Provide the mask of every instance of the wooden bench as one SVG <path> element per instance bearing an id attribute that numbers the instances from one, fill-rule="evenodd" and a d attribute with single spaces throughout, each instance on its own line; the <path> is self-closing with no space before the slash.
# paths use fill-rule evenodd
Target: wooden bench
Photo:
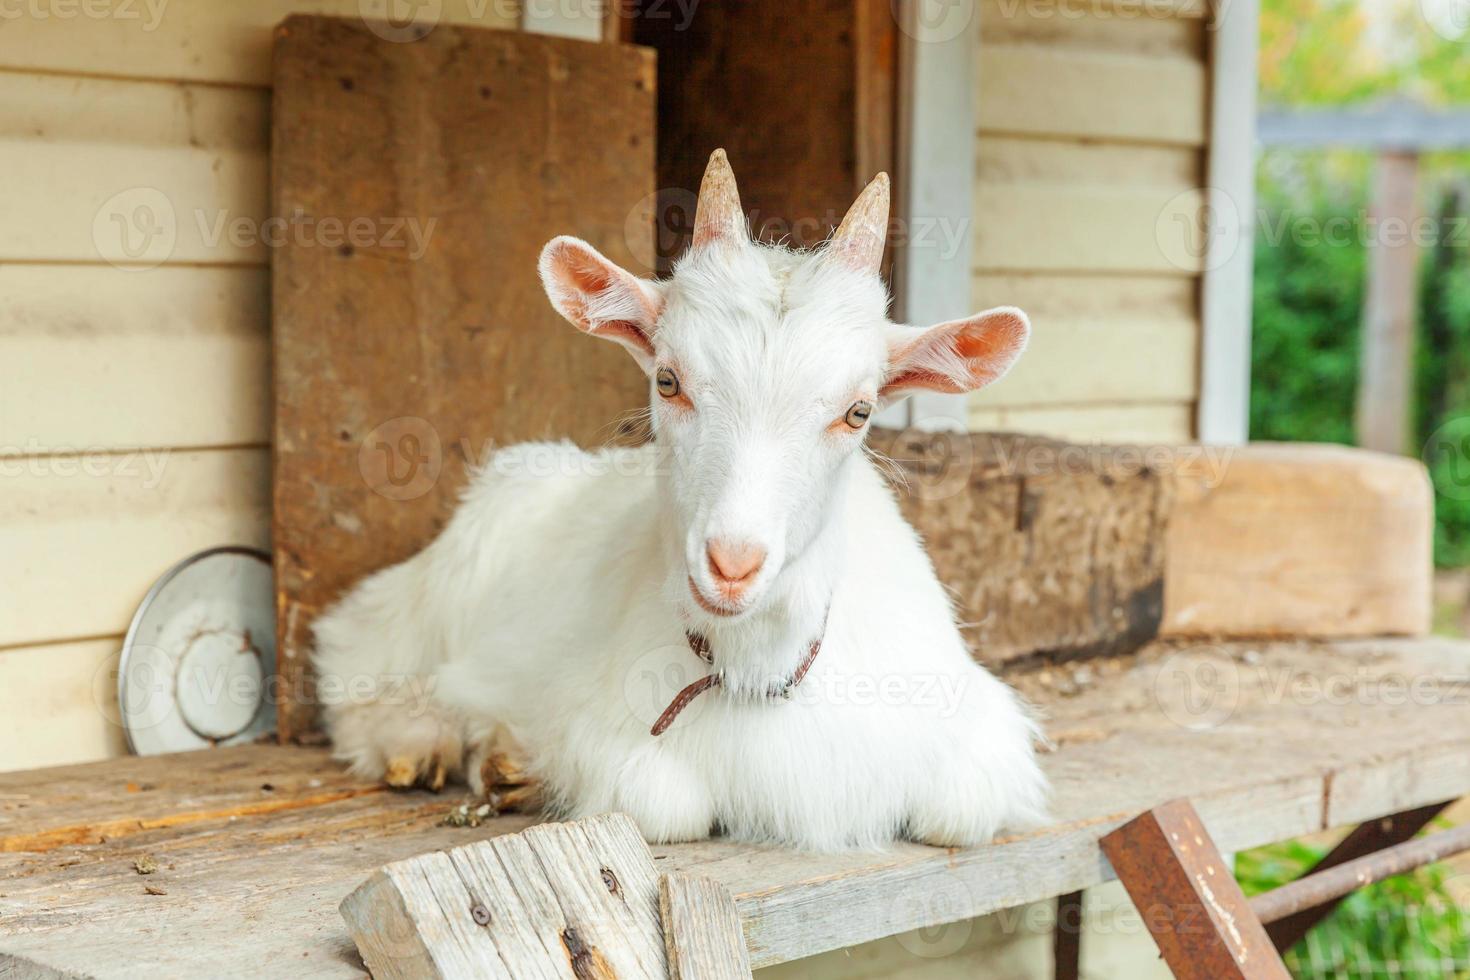
<path id="1" fill-rule="evenodd" d="M 883 854 L 813 855 L 715 840 L 653 848 L 658 867 L 713 877 L 733 894 L 755 968 L 1074 892 L 1112 876 L 1098 840 L 1132 817 L 1171 798 L 1188 797 L 1222 849 L 1236 850 L 1373 818 L 1470 793 L 1470 643 L 1421 639 L 1311 643 L 1153 645 L 1131 657 L 1029 670 L 1010 679 L 1044 706 L 1056 748 L 1045 759 L 1055 786 L 1054 825 L 968 851 L 903 844 Z M 256 975 L 263 967 L 314 977 L 361 975 L 363 967 L 337 909 L 344 897 L 388 861 L 526 828 L 533 818 L 505 814 L 475 828 L 440 825 L 461 795 L 397 792 L 346 776 L 322 749 L 256 746 L 0 775 L 0 976 Z"/>

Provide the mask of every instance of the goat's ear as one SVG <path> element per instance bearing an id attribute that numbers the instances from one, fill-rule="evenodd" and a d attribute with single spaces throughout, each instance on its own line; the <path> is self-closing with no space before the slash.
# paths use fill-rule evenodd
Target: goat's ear
<path id="1" fill-rule="evenodd" d="M 947 322 L 928 328 L 894 327 L 889 337 L 888 369 L 880 393 L 882 405 L 891 404 L 920 389 L 955 394 L 975 390 L 999 379 L 1012 367 L 1027 345 L 1030 331 L 1029 319 L 1021 310 L 1013 307 L 1001 307 L 979 313 L 967 319 Z"/>
<path id="2" fill-rule="evenodd" d="M 654 359 L 653 332 L 663 304 L 663 296 L 657 284 L 633 275 L 615 264 L 585 242 L 569 236 L 560 236 L 546 245 L 540 256 L 539 271 L 546 292 L 554 308 L 573 325 L 593 336 L 618 342 L 630 352 L 647 374 L 652 372 Z"/>

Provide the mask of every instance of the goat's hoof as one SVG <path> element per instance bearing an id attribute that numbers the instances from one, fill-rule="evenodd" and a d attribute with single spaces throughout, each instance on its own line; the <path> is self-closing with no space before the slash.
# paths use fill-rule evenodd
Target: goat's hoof
<path id="1" fill-rule="evenodd" d="M 515 811 L 530 812 L 540 809 L 543 802 L 539 784 L 527 772 L 520 762 L 505 753 L 493 752 L 485 758 L 480 768 L 480 778 L 486 800 L 499 812 Z"/>
<path id="2" fill-rule="evenodd" d="M 384 776 L 384 780 L 390 787 L 399 788 L 409 788 L 414 784 L 417 778 L 418 767 L 414 761 L 405 757 L 397 757 L 389 760 Z"/>
<path id="3" fill-rule="evenodd" d="M 432 791 L 437 793 L 444 787 L 447 776 L 446 766 L 442 760 L 436 758 L 433 763 L 433 768 L 425 782 L 426 787 Z"/>

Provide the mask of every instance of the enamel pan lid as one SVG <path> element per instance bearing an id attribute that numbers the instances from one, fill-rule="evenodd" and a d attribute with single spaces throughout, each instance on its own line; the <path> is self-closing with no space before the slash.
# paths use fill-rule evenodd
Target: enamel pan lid
<path id="1" fill-rule="evenodd" d="M 168 570 L 144 597 L 125 638 L 118 670 L 118 696 L 121 720 L 131 749 L 142 756 L 249 742 L 275 729 L 275 625 L 273 577 L 269 554 L 245 547 L 223 547 L 197 553 Z"/>

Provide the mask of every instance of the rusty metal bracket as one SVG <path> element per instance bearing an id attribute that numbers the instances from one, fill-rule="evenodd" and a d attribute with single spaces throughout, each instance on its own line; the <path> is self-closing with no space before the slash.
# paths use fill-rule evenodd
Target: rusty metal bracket
<path id="1" fill-rule="evenodd" d="M 1138 909 L 1172 973 L 1182 980 L 1289 980 L 1289 974 L 1270 939 L 1192 805 L 1183 799 L 1168 802 L 1143 814 L 1102 838 L 1101 847 Z"/>
<path id="2" fill-rule="evenodd" d="M 1448 804 L 1440 802 L 1360 825 L 1301 879 L 1247 900 L 1190 802 L 1178 799 L 1150 810 L 1104 837 L 1100 845 L 1140 912 L 1174 975 L 1185 980 L 1236 978 L 1248 980 L 1284 980 L 1289 976 L 1278 952 L 1294 944 L 1347 894 L 1367 885 L 1470 849 L 1470 824 L 1411 840 Z"/>

